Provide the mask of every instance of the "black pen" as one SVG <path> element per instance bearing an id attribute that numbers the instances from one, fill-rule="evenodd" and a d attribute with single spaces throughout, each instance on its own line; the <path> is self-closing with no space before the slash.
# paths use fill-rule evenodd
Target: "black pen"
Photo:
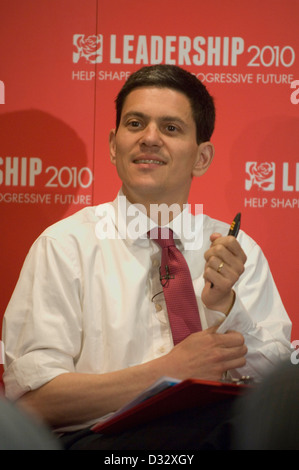
<path id="1" fill-rule="evenodd" d="M 231 235 L 235 237 L 237 237 L 240 228 L 241 220 L 241 213 L 238 213 L 235 217 L 232 223 L 231 224 L 228 234 L 228 236 Z"/>

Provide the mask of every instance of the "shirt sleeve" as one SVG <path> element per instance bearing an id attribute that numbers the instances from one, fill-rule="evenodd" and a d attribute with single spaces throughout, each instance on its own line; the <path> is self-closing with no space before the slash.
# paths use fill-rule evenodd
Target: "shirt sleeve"
<path id="1" fill-rule="evenodd" d="M 229 372 L 233 377 L 250 376 L 259 379 L 279 362 L 290 356 L 291 350 L 290 340 L 291 330 L 291 322 L 286 312 L 275 284 L 267 261 L 260 247 L 244 234 L 239 243 L 245 248 L 247 259 L 244 272 L 234 287 L 236 299 L 232 309 L 227 317 L 219 313 L 209 311 L 206 315 L 210 317 L 210 325 L 213 317 L 220 325 L 217 331 L 221 334 L 231 330 L 239 331 L 243 334 L 248 351 L 246 359 L 246 364 L 243 368 Z"/>
<path id="2" fill-rule="evenodd" d="M 46 236 L 41 236 L 32 246 L 27 256 L 17 284 L 4 317 L 3 328 L 3 337 L 5 349 L 5 367 L 4 378 L 6 394 L 10 399 L 15 400 L 27 391 L 38 388 L 60 374 L 74 371 L 74 362 L 80 353 L 82 329 L 80 313 L 81 309 L 80 300 L 82 296 L 79 269 L 74 256 L 66 248 L 61 246 L 56 240 Z"/>

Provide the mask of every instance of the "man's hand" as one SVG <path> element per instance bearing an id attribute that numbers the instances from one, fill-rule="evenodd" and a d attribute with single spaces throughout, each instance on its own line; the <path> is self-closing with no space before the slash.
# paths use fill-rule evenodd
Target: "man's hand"
<path id="1" fill-rule="evenodd" d="M 204 274 L 205 284 L 202 294 L 202 302 L 210 309 L 217 310 L 227 314 L 234 301 L 234 294 L 233 287 L 243 272 L 245 263 L 247 258 L 238 241 L 232 236 L 221 236 L 219 233 L 215 233 L 210 236 L 211 245 L 204 255 L 206 262 Z"/>
<path id="2" fill-rule="evenodd" d="M 240 332 L 231 331 L 224 334 L 220 334 L 216 333 L 217 327 L 212 327 L 201 332 L 191 334 L 184 340 L 176 345 L 165 358 L 168 362 L 168 375 L 183 379 L 192 377 L 195 378 L 209 380 L 220 380 L 223 374 L 228 370 L 243 367 L 246 362 L 245 356 L 247 352 L 247 348 L 244 342 L 243 336 Z"/>

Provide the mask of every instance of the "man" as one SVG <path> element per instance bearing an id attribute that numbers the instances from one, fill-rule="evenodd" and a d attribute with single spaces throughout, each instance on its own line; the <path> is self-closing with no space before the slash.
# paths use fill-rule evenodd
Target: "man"
<path id="1" fill-rule="evenodd" d="M 290 321 L 282 305 L 267 264 L 259 247 L 242 231 L 237 239 L 226 236 L 228 225 L 205 217 L 194 217 L 196 234 L 203 229 L 203 241 L 201 248 L 181 231 L 181 237 L 175 240 L 190 268 L 203 331 L 195 332 L 174 346 L 159 276 L 161 249 L 145 230 L 136 237 L 132 236 L 126 216 L 138 205 L 141 214 L 151 216 L 151 208 L 158 204 L 175 205 L 179 210 L 169 225 L 184 228 L 183 215 L 192 180 L 206 172 L 214 156 L 214 148 L 210 140 L 214 127 L 215 112 L 213 101 L 203 84 L 194 76 L 178 67 L 161 65 L 142 69 L 131 76 L 118 95 L 116 129 L 109 134 L 111 159 L 122 181 L 122 190 L 113 203 L 96 208 L 87 208 L 47 229 L 31 248 L 4 319 L 4 339 L 8 364 L 4 377 L 7 395 L 34 410 L 52 426 L 65 432 L 88 426 L 100 417 L 116 410 L 162 376 L 220 380 L 228 370 L 231 376 L 249 375 L 260 378 L 266 370 L 289 353 Z M 99 236 L 99 225 L 104 213 L 107 224 L 115 228 L 114 236 Z M 200 422 L 197 418 L 195 429 L 196 443 L 212 429 L 196 433 Z M 130 448 L 126 437 L 126 444 L 103 444 Z M 126 233 L 120 235 L 120 226 L 125 226 Z M 182 440 L 171 444 L 180 448 Z M 213 422 L 209 416 L 205 422 Z M 150 444 L 145 440 L 145 449 Z"/>

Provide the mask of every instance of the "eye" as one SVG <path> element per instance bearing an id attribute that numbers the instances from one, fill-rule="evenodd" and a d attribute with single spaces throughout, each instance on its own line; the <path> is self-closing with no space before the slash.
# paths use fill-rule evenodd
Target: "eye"
<path id="1" fill-rule="evenodd" d="M 178 134 L 180 132 L 180 128 L 177 125 L 173 124 L 166 124 L 165 127 L 165 132 L 170 135 Z"/>
<path id="2" fill-rule="evenodd" d="M 127 124 L 127 127 L 130 129 L 137 130 L 142 127 L 142 126 L 141 122 L 135 119 L 134 120 L 130 120 Z"/>
<path id="3" fill-rule="evenodd" d="M 178 130 L 176 126 L 171 124 L 170 125 L 166 125 L 168 126 L 166 127 L 167 131 L 171 132 L 171 133 L 176 131 Z"/>

